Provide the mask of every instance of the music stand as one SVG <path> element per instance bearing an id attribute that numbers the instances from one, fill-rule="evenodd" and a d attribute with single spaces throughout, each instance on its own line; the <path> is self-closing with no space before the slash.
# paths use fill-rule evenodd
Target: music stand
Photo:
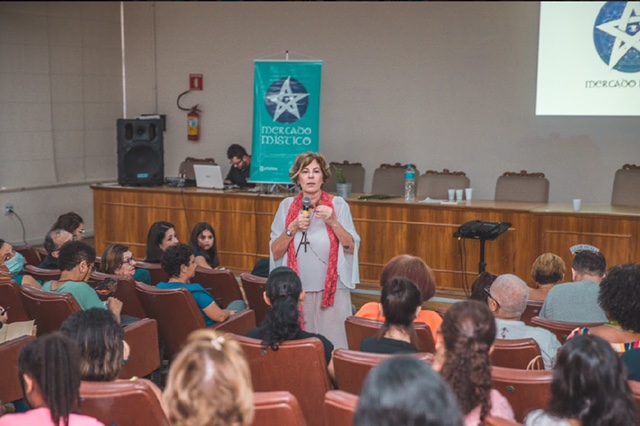
<path id="1" fill-rule="evenodd" d="M 504 233 L 511 225 L 511 223 L 505 222 L 486 222 L 478 220 L 474 220 L 461 225 L 458 230 L 453 235 L 453 237 L 458 238 L 476 239 L 480 241 L 479 273 L 486 271 L 485 252 L 485 242 L 494 240 Z"/>

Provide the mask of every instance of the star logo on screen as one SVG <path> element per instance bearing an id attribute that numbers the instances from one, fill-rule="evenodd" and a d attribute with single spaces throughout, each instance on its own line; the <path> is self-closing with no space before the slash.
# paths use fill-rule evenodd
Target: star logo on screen
<path id="1" fill-rule="evenodd" d="M 626 73 L 634 73 L 640 71 L 640 2 L 607 2 L 601 9 L 596 19 L 594 27 L 594 44 L 599 55 L 608 67 Z"/>
<path id="2" fill-rule="evenodd" d="M 306 113 L 308 105 L 308 93 L 305 87 L 298 81 L 289 76 L 285 79 L 281 79 L 273 83 L 269 88 L 265 96 L 265 104 L 268 112 L 274 121 L 282 123 L 291 123 L 299 120 Z"/>

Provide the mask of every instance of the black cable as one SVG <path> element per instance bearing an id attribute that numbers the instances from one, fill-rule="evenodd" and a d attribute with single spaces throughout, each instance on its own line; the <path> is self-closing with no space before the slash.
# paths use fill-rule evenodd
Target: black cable
<path id="1" fill-rule="evenodd" d="M 179 95 L 176 101 L 176 103 L 179 109 L 185 111 L 192 111 L 190 110 L 194 108 L 185 108 L 180 105 L 180 100 L 182 97 L 183 96 L 190 92 L 190 90 L 187 90 Z M 197 108 L 197 105 L 196 106 Z"/>
<path id="2" fill-rule="evenodd" d="M 22 239 L 25 245 L 29 245 L 26 240 L 26 229 L 22 220 L 19 215 L 14 211 L 16 210 L 11 210 L 11 214 L 14 214 L 18 219 L 21 225 L 22 231 Z"/>
<path id="3" fill-rule="evenodd" d="M 468 278 L 465 267 L 466 251 L 466 242 L 464 238 L 458 238 L 460 255 L 461 261 L 462 283 L 462 288 L 467 298 L 470 294 L 468 282 Z"/>

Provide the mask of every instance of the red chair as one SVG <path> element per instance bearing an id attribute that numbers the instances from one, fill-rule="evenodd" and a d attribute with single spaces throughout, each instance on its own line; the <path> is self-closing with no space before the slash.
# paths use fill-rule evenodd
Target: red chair
<path id="1" fill-rule="evenodd" d="M 139 300 L 135 287 L 135 282 L 131 277 L 115 275 L 97 272 L 92 272 L 89 284 L 93 286 L 98 283 L 106 279 L 111 278 L 118 281 L 114 297 L 118 299 L 123 303 L 122 314 L 140 318 L 145 318 L 146 314 Z"/>
<path id="2" fill-rule="evenodd" d="M 27 321 L 32 319 L 27 312 L 23 304 L 20 294 L 20 287 L 14 280 L 0 280 L 0 304 L 5 308 L 9 307 L 11 309 L 8 313 L 8 323 L 24 321 Z"/>
<path id="3" fill-rule="evenodd" d="M 165 414 L 160 402 L 148 382 L 143 380 L 125 381 L 118 380 L 113 382 L 81 382 L 80 391 L 81 413 L 95 418 L 106 425 L 145 426 L 149 425 L 160 426 L 171 426 Z"/>
<path id="4" fill-rule="evenodd" d="M 28 313 L 35 321 L 38 336 L 59 330 L 64 320 L 75 312 L 79 312 L 81 308 L 71 293 L 60 293 L 47 291 L 31 286 L 22 286 L 20 289 L 22 301 Z"/>
<path id="5" fill-rule="evenodd" d="M 60 278 L 61 272 L 58 268 L 53 270 L 39 268 L 35 266 L 31 265 L 25 265 L 25 274 L 30 275 L 34 278 L 41 281 L 44 285 L 47 281 L 57 280 Z"/>
<path id="6" fill-rule="evenodd" d="M 325 426 L 351 426 L 353 423 L 353 417 L 356 411 L 359 398 L 358 396 L 339 390 L 330 390 L 325 395 L 324 406 L 325 422 Z"/>
<path id="7" fill-rule="evenodd" d="M 323 345 L 319 339 L 315 338 L 287 341 L 280 344 L 278 350 L 264 349 L 260 340 L 237 335 L 234 336 L 242 347 L 250 368 L 254 391 L 260 392 L 269 391 L 287 391 L 292 393 L 298 401 L 304 414 L 308 426 L 320 426 L 324 425 L 323 416 L 323 407 L 324 395 L 331 387 Z"/>
<path id="8" fill-rule="evenodd" d="M 191 280 L 191 282 L 200 284 L 209 291 L 213 298 L 225 307 L 235 300 L 244 300 L 244 296 L 232 271 L 228 270 L 208 269 L 197 267 L 194 277 Z"/>
<path id="9" fill-rule="evenodd" d="M 26 264 L 35 266 L 39 265 L 42 261 L 40 254 L 31 246 L 27 245 L 14 245 L 13 248 L 16 252 L 18 252 L 22 254 L 26 262 Z"/>
<path id="10" fill-rule="evenodd" d="M 282 425 L 291 426 L 306 426 L 306 421 L 296 397 L 289 392 L 285 391 L 273 391 L 269 392 L 254 392 L 254 420 L 251 426 L 278 426 Z"/>
<path id="11" fill-rule="evenodd" d="M 551 392 L 551 384 L 553 375 L 553 371 L 549 370 L 526 370 L 505 368 L 493 366 L 492 369 L 492 376 L 493 388 L 497 390 L 508 400 L 514 411 L 516 421 L 522 422 L 529 412 L 538 409 L 544 409 L 547 405 Z"/>
<path id="12" fill-rule="evenodd" d="M 534 369 L 543 370 L 544 368 L 540 347 L 534 339 L 530 338 L 524 339 L 496 339 L 494 343 L 494 348 L 491 354 L 491 364 L 494 366 L 518 369 Z"/>
<path id="13" fill-rule="evenodd" d="M 354 316 L 350 316 L 345 321 L 345 327 L 349 349 L 359 351 L 360 349 L 362 340 L 366 337 L 374 337 L 383 324 L 382 322 Z M 413 323 L 418 339 L 418 351 L 425 352 L 435 353 L 435 344 L 430 327 L 424 323 Z"/>
<path id="14" fill-rule="evenodd" d="M 266 286 L 267 278 L 261 277 L 247 273 L 241 273 L 241 280 L 247 299 L 249 306 L 256 313 L 256 323 L 260 325 L 265 318 L 270 307 L 265 301 L 263 295 L 266 290 Z"/>
<path id="15" fill-rule="evenodd" d="M 169 359 L 173 359 L 177 354 L 191 332 L 200 328 L 206 328 L 206 324 L 201 311 L 192 295 L 185 288 L 171 289 L 161 289 L 138 282 L 136 288 L 140 301 L 148 317 L 157 320 L 160 335 L 164 342 L 164 352 Z M 230 316 L 226 321 L 214 324 L 209 328 L 224 332 L 244 335 L 256 325 L 253 310 L 245 309 Z"/>
<path id="16" fill-rule="evenodd" d="M 10 340 L 0 344 L 0 376 L 1 380 L 0 391 L 0 401 L 6 403 L 18 400 L 22 398 L 23 394 L 18 371 L 18 359 L 21 349 L 27 344 L 36 338 L 32 336 L 23 336 L 18 338 Z"/>
<path id="17" fill-rule="evenodd" d="M 528 300 L 525 310 L 521 316 L 521 321 L 528 325 L 532 325 L 530 323 L 532 318 L 539 315 L 541 308 L 545 301 L 533 300 Z"/>
<path id="18" fill-rule="evenodd" d="M 550 331 L 556 335 L 560 343 L 564 343 L 569 334 L 575 329 L 579 327 L 595 327 L 603 324 L 601 323 L 583 323 L 569 322 L 557 321 L 536 316 L 531 319 L 530 325 L 544 328 Z"/>

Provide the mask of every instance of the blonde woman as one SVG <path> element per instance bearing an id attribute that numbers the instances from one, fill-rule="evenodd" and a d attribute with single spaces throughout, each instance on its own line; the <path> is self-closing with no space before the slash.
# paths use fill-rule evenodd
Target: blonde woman
<path id="1" fill-rule="evenodd" d="M 536 283 L 537 287 L 531 290 L 529 294 L 529 300 L 533 300 L 544 301 L 549 291 L 557 284 L 563 282 L 566 269 L 564 261 L 558 256 L 552 253 L 544 253 L 535 260 L 532 266 L 531 275 Z"/>
<path id="2" fill-rule="evenodd" d="M 200 329 L 191 333 L 185 346 L 172 363 L 163 397 L 168 408 L 170 421 L 175 426 L 246 426 L 252 423 L 254 415 L 253 392 L 249 368 L 240 345 L 228 335 L 220 334 L 208 329 Z"/>

